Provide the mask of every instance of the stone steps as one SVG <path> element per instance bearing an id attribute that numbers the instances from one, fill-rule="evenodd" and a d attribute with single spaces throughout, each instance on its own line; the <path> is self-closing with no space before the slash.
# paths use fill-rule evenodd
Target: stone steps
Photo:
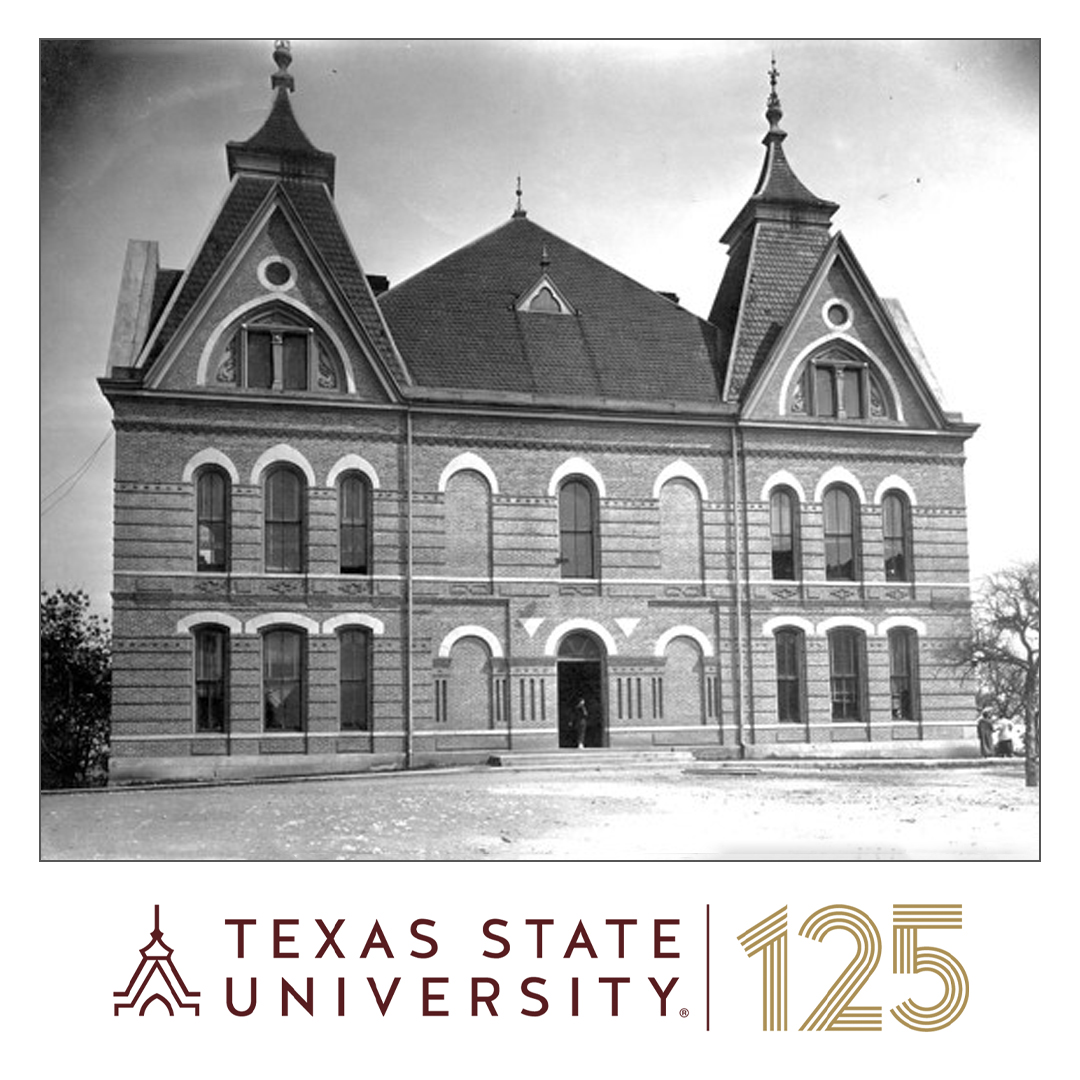
<path id="1" fill-rule="evenodd" d="M 554 751 L 507 751 L 492 753 L 487 760 L 488 766 L 521 769 L 542 769 L 581 770 L 604 768 L 621 768 L 637 766 L 669 766 L 683 768 L 693 763 L 694 757 L 690 750 L 627 750 L 591 749 L 565 749 Z"/>

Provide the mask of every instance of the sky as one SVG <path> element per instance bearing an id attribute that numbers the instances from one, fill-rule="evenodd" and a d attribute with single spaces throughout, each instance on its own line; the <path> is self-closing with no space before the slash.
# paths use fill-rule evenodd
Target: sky
<path id="1" fill-rule="evenodd" d="M 972 578 L 1039 554 L 1040 192 L 1040 48 L 1038 42 L 1009 40 L 317 41 L 293 40 L 294 113 L 314 145 L 337 156 L 336 202 L 364 270 L 400 281 L 508 219 L 519 174 L 529 218 L 653 289 L 676 292 L 689 310 L 707 316 L 727 258 L 719 238 L 753 190 L 762 160 L 769 63 L 775 52 L 788 160 L 813 193 L 841 204 L 834 218 L 880 295 L 900 299 L 952 409 L 981 426 L 967 445 L 966 481 Z M 40 587 L 83 588 L 103 614 L 109 614 L 113 461 L 109 408 L 95 382 L 104 370 L 127 239 L 158 240 L 163 267 L 186 268 L 227 191 L 224 143 L 249 138 L 271 107 L 272 40 L 101 40 L 42 51 L 40 191 Z"/>

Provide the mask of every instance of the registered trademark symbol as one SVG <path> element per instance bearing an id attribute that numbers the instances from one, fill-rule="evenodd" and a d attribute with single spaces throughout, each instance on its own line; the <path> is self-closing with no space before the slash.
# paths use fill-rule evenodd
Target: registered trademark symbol
<path id="1" fill-rule="evenodd" d="M 682 1008 L 679 1012 L 680 1017 L 685 1018 L 689 1016 L 689 1010 L 686 1008 Z"/>

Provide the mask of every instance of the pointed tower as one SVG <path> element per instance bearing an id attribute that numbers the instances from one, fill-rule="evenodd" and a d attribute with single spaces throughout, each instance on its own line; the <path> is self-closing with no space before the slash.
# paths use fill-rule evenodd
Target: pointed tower
<path id="1" fill-rule="evenodd" d="M 170 1016 L 176 1015 L 173 1008 L 193 1010 L 194 1015 L 199 1015 L 199 1002 L 190 999 L 200 998 L 200 992 L 188 990 L 172 959 L 173 950 L 164 942 L 159 919 L 159 905 L 154 906 L 154 925 L 150 941 L 140 951 L 141 959 L 124 991 L 114 991 L 114 997 L 124 999 L 114 1004 L 114 1016 L 120 1015 L 120 1009 L 134 1009 L 141 1004 L 137 1014 L 143 1016 L 154 1001 L 160 1001 Z"/>
<path id="2" fill-rule="evenodd" d="M 293 58 L 288 41 L 276 41 L 273 55 L 278 70 L 270 77 L 275 96 L 270 114 L 261 128 L 245 142 L 231 141 L 225 146 L 230 180 L 238 173 L 293 179 L 306 179 L 325 183 L 332 195 L 334 188 L 335 156 L 316 148 L 301 129 L 291 108 L 290 95 L 295 90 L 295 80 L 288 70 Z"/>
<path id="3" fill-rule="evenodd" d="M 777 88 L 779 74 L 774 59 L 769 72 L 770 88 L 765 114 L 769 128 L 764 138 L 765 158 L 754 192 L 720 239 L 729 247 L 729 261 L 710 314 L 710 321 L 721 331 L 720 358 L 725 377 L 724 400 L 736 402 L 791 315 L 802 290 L 829 243 L 831 220 L 839 205 L 814 195 L 796 176 L 787 159 L 783 144 L 788 134 L 779 126 L 783 115 Z"/>

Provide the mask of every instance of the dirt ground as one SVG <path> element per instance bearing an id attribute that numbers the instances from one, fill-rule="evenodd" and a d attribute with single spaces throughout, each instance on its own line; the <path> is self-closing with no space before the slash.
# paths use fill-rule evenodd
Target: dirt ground
<path id="1" fill-rule="evenodd" d="M 288 782 L 42 794 L 41 800 L 41 858 L 47 860 L 355 860 L 864 859 L 1027 860 L 1039 858 L 1039 792 L 1025 787 L 1022 764 L 989 762 L 961 766 L 863 765 L 843 767 L 741 764 L 538 770 L 467 768 Z"/>

